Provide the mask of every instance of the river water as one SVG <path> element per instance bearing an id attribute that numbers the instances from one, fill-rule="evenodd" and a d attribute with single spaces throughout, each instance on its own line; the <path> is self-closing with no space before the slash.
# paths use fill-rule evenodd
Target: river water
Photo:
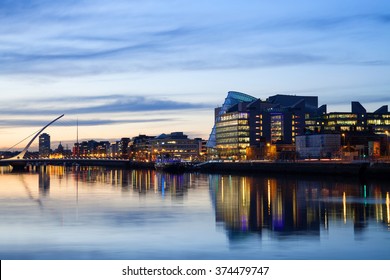
<path id="1" fill-rule="evenodd" d="M 91 167 L 72 168 L 59 166 L 48 166 L 24 173 L 12 173 L 8 168 L 0 167 L 0 259 L 189 259 L 270 259 L 274 260 L 345 259 L 390 259 L 390 185 L 386 182 L 363 182 L 356 179 L 341 178 L 248 176 L 192 173 L 172 174 L 146 170 L 126 170 Z"/>

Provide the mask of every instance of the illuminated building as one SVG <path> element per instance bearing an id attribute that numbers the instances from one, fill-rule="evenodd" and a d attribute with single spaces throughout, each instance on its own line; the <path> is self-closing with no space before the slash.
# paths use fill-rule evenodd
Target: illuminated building
<path id="1" fill-rule="evenodd" d="M 118 152 L 120 157 L 123 158 L 128 158 L 128 157 L 130 138 L 121 138 L 121 139 L 118 144 Z"/>
<path id="2" fill-rule="evenodd" d="M 275 151 L 291 151 L 295 150 L 295 137 L 304 133 L 305 129 L 305 116 L 313 117 L 326 112 L 326 106 L 318 107 L 318 97 L 309 96 L 275 95 L 263 101 L 244 94 L 242 95 L 230 91 L 222 107 L 216 108 L 216 120 L 213 130 L 215 138 L 215 144 L 213 147 L 220 158 L 227 159 L 247 159 L 249 154 L 252 159 L 260 158 L 256 151 L 261 151 L 263 159 L 265 154 L 269 154 L 268 145 L 279 145 Z M 209 140 L 208 145 L 213 141 Z M 233 96 L 237 98 L 230 98 Z"/>
<path id="3" fill-rule="evenodd" d="M 233 91 L 229 91 L 227 96 L 222 106 L 220 107 L 215 108 L 214 114 L 215 116 L 215 122 L 209 137 L 209 139 L 207 143 L 207 148 L 215 148 L 217 144 L 216 135 L 216 125 L 220 120 L 221 116 L 227 112 L 232 106 L 242 102 L 252 102 L 256 100 L 256 98 L 251 96 L 244 93 Z"/>
<path id="4" fill-rule="evenodd" d="M 390 131 L 390 114 L 388 110 L 388 106 L 383 106 L 374 112 L 372 113 L 367 112 L 366 110 L 359 102 L 353 101 L 351 104 L 351 112 L 337 112 L 325 113 L 314 118 L 307 118 L 306 123 L 306 128 L 311 131 L 336 132 L 340 133 L 349 132 L 372 132 L 376 134 L 385 134 L 386 131 Z"/>
<path id="5" fill-rule="evenodd" d="M 132 138 L 132 143 L 130 148 L 131 152 L 131 159 L 135 160 L 136 161 L 150 161 L 151 159 L 151 153 L 152 149 L 151 144 L 151 140 L 155 138 L 155 136 L 140 135 Z"/>
<path id="6" fill-rule="evenodd" d="M 320 115 L 326 111 L 326 104 L 318 108 L 318 97 L 312 96 L 307 96 L 285 95 L 278 94 L 270 97 L 265 101 L 258 100 L 249 105 L 249 109 L 251 117 L 250 125 L 251 127 L 251 146 L 258 147 L 261 142 L 264 142 L 274 144 L 291 144 L 295 143 L 295 136 L 304 134 L 305 130 L 305 117 L 314 117 Z"/>
<path id="7" fill-rule="evenodd" d="M 220 157 L 222 158 L 237 159 L 246 159 L 246 148 L 250 146 L 249 119 L 249 114 L 246 110 L 247 102 L 242 102 L 233 106 L 225 113 L 220 116 L 219 120 L 216 124 L 216 148 Z"/>
<path id="8" fill-rule="evenodd" d="M 41 133 L 39 137 L 39 155 L 42 157 L 47 157 L 49 156 L 51 152 L 50 143 L 50 135 L 46 133 Z"/>
<path id="9" fill-rule="evenodd" d="M 119 141 L 114 141 L 116 142 L 112 142 L 110 145 L 110 156 L 113 157 L 117 157 L 118 155 L 118 151 Z"/>
<path id="10" fill-rule="evenodd" d="M 387 105 L 381 107 L 374 112 L 370 113 L 357 101 L 353 101 L 351 104 L 351 112 L 333 112 L 323 114 L 314 118 L 306 118 L 306 130 L 311 132 L 320 133 L 331 133 L 341 135 L 341 145 L 344 146 L 347 152 L 359 157 L 373 156 L 377 156 L 386 154 L 388 150 L 388 142 L 387 135 L 390 130 L 390 115 Z"/>
<path id="11" fill-rule="evenodd" d="M 97 143 L 95 154 L 99 156 L 100 157 L 106 157 L 109 152 L 110 144 L 110 142 L 106 141 L 101 141 Z"/>
<path id="12" fill-rule="evenodd" d="M 176 158 L 191 161 L 199 159 L 199 141 L 194 139 L 189 139 L 188 136 L 183 134 L 183 132 L 173 132 L 169 134 L 162 134 L 150 140 L 151 160 L 161 159 Z"/>
<path id="13" fill-rule="evenodd" d="M 198 141 L 199 147 L 199 152 L 200 160 L 202 161 L 206 160 L 207 154 L 207 140 L 205 140 L 201 138 L 194 138 L 194 140 Z"/>

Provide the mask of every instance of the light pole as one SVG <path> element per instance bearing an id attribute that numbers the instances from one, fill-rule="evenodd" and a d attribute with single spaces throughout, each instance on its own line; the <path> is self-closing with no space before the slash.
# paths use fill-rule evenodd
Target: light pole
<path id="1" fill-rule="evenodd" d="M 386 130 L 385 132 L 386 136 L 386 155 L 389 156 L 389 143 L 388 139 L 389 131 Z"/>

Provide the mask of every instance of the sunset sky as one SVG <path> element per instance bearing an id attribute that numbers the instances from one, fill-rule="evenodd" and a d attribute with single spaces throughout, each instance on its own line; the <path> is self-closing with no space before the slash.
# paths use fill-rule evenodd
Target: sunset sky
<path id="1" fill-rule="evenodd" d="M 350 101 L 360 101 L 369 112 L 390 103 L 390 1 L 329 0 L 325 1 L 300 0 L 290 1 L 247 0 L 243 1 L 215 0 L 146 0 L 142 1 L 118 0 L 104 1 L 100 0 L 26 1 L 0 0 L 0 151 L 9 148 L 61 114 L 66 114 L 58 123 L 47 129 L 53 144 L 74 142 L 76 138 L 76 121 L 79 121 L 79 139 L 116 139 L 144 134 L 153 135 L 175 131 L 182 131 L 192 137 L 208 138 L 213 124 L 213 108 L 223 103 L 228 91 L 235 90 L 263 99 L 276 94 L 317 95 L 321 104 L 328 104 L 328 111 L 350 111 Z"/>

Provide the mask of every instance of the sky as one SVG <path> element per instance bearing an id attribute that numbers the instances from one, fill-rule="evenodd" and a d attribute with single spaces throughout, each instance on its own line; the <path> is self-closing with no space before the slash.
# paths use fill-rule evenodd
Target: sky
<path id="1" fill-rule="evenodd" d="M 229 90 L 239 91 L 263 99 L 276 94 L 288 94 L 318 96 L 320 105 L 328 104 L 328 111 L 350 111 L 350 101 L 360 101 L 368 111 L 374 111 L 382 105 L 390 105 L 390 1 L 329 0 L 325 1 L 299 0 L 246 0 L 242 1 L 224 0 L 112 0 L 108 1 L 96 0 L 34 0 L 28 1 L 0 0 L 0 150 L 6 150 L 62 114 L 66 115 L 44 131 L 51 135 L 52 144 L 76 142 L 77 128 L 79 139 L 116 140 L 141 134 L 154 135 L 176 131 L 182 131 L 191 137 L 202 137 L 207 139 L 214 122 L 214 108 L 222 104 Z M 23 148 L 27 143 L 23 142 L 14 148 Z"/>

